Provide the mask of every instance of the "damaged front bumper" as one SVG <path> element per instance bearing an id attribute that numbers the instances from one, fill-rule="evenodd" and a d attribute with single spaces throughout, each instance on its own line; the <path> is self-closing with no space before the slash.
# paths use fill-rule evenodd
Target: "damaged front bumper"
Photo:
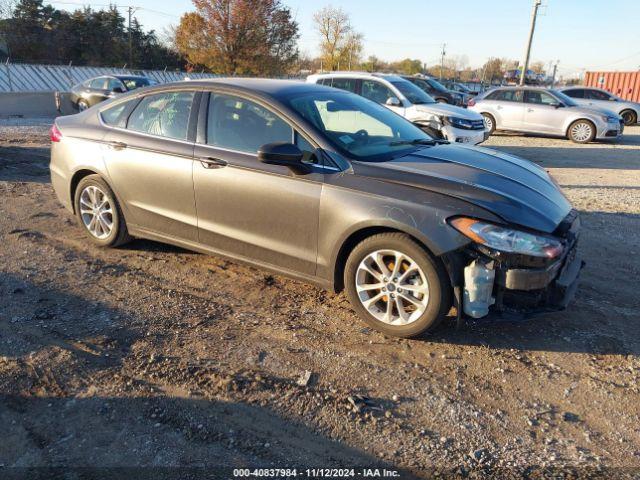
<path id="1" fill-rule="evenodd" d="M 503 316 L 519 318 L 565 309 L 574 298 L 579 281 L 580 272 L 585 265 L 578 253 L 578 241 L 580 222 L 577 212 L 572 211 L 554 233 L 563 241 L 564 247 L 563 252 L 558 258 L 551 261 L 543 258 L 502 252 L 489 249 L 481 245 L 473 244 L 456 256 L 445 261 L 449 269 L 456 294 L 457 310 L 472 318 L 482 318 L 490 312 L 498 313 Z"/>

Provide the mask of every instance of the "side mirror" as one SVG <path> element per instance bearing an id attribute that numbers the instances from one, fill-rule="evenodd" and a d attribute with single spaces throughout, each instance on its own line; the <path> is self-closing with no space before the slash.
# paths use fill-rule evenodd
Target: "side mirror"
<path id="1" fill-rule="evenodd" d="M 308 165 L 302 163 L 303 155 L 302 151 L 294 144 L 283 142 L 276 142 L 263 145 L 258 150 L 258 158 L 261 163 L 286 166 L 297 172 L 305 172 L 309 170 Z"/>
<path id="2" fill-rule="evenodd" d="M 557 108 L 561 108 L 565 106 L 563 103 L 560 102 L 556 103 L 555 103 L 551 105 L 555 107 L 553 108 L 559 109 Z"/>
<path id="3" fill-rule="evenodd" d="M 118 86 L 117 86 L 112 89 L 113 94 L 114 93 L 125 93 L 125 91 L 122 87 Z"/>
<path id="4" fill-rule="evenodd" d="M 395 97 L 389 97 L 385 103 L 388 106 L 401 106 L 401 103 L 399 99 Z"/>

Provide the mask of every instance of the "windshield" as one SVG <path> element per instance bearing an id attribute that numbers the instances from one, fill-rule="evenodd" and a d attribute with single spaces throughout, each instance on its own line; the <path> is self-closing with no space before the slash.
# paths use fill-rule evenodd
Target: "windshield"
<path id="1" fill-rule="evenodd" d="M 425 104 L 436 103 L 435 99 L 434 99 L 421 89 L 412 83 L 408 81 L 404 80 L 399 80 L 390 82 L 413 104 Z"/>
<path id="2" fill-rule="evenodd" d="M 149 79 L 145 78 L 120 77 L 120 79 L 124 84 L 127 90 L 132 90 L 150 85 Z"/>
<path id="3" fill-rule="evenodd" d="M 447 91 L 446 87 L 445 87 L 437 81 L 433 79 L 429 78 L 425 80 L 431 85 L 431 86 L 437 90 L 443 91 Z"/>
<path id="4" fill-rule="evenodd" d="M 323 92 L 307 93 L 287 100 L 289 106 L 318 129 L 329 142 L 342 154 L 363 161 L 384 161 L 404 155 L 419 148 L 421 143 L 428 144 L 433 142 L 432 138 L 410 122 L 387 108 L 354 94 L 336 91 L 331 93 Z"/>
<path id="5" fill-rule="evenodd" d="M 561 101 L 567 106 L 577 106 L 577 104 L 573 99 L 562 92 L 558 90 L 552 89 L 549 91 L 552 93 Z"/>

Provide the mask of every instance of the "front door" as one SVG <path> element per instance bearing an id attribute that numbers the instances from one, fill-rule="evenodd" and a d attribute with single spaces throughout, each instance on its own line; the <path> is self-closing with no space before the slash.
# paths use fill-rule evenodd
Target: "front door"
<path id="1" fill-rule="evenodd" d="M 361 83 L 361 96 L 385 106 L 396 113 L 402 116 L 405 116 L 405 108 L 402 104 L 402 102 L 398 97 L 389 87 L 378 81 L 374 80 L 364 79 Z M 391 105 L 387 102 L 391 99 L 394 99 L 398 101 L 398 105 Z"/>
<path id="2" fill-rule="evenodd" d="M 130 115 L 124 128 L 112 129 L 105 138 L 105 157 L 107 170 L 127 211 L 127 221 L 134 226 L 159 234 L 191 241 L 197 241 L 197 225 L 192 179 L 194 142 L 189 135 L 189 125 L 198 121 L 192 112 L 194 100 L 201 95 L 193 91 L 173 92 L 148 95 L 143 98 Z"/>
<path id="3" fill-rule="evenodd" d="M 257 157 L 258 148 L 262 145 L 275 142 L 297 142 L 302 148 L 303 138 L 298 136 L 287 122 L 258 101 L 226 94 L 211 93 L 209 97 L 206 131 L 202 144 L 196 144 L 193 176 L 198 220 L 199 241 L 223 253 L 308 275 L 315 275 L 316 264 L 319 207 L 323 181 L 322 173 L 296 174 L 285 166 L 262 164 Z"/>

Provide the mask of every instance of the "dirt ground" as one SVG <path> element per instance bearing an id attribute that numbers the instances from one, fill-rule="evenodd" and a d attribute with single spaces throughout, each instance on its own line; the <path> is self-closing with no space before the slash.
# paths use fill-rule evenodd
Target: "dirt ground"
<path id="1" fill-rule="evenodd" d="M 575 303 L 567 311 L 524 322 L 507 322 L 496 319 L 468 322 L 459 330 L 449 321 L 429 336 L 414 340 L 389 339 L 365 327 L 352 312 L 345 297 L 218 258 L 142 240 L 111 251 L 89 246 L 74 219 L 56 201 L 48 177 L 47 119 L 27 126 L 0 123 L 0 462 L 7 475 L 31 467 L 92 468 L 146 467 L 116 478 L 139 478 L 147 472 L 186 472 L 173 467 L 190 467 L 197 477 L 224 467 L 382 467 L 402 469 L 406 476 L 491 477 L 551 475 L 554 471 L 570 469 L 578 475 L 611 478 L 640 472 L 640 282 L 640 127 L 628 128 L 619 144 L 597 143 L 579 146 L 565 140 L 498 134 L 485 145 L 517 154 L 547 167 L 583 216 L 581 251 L 587 262 Z"/>

